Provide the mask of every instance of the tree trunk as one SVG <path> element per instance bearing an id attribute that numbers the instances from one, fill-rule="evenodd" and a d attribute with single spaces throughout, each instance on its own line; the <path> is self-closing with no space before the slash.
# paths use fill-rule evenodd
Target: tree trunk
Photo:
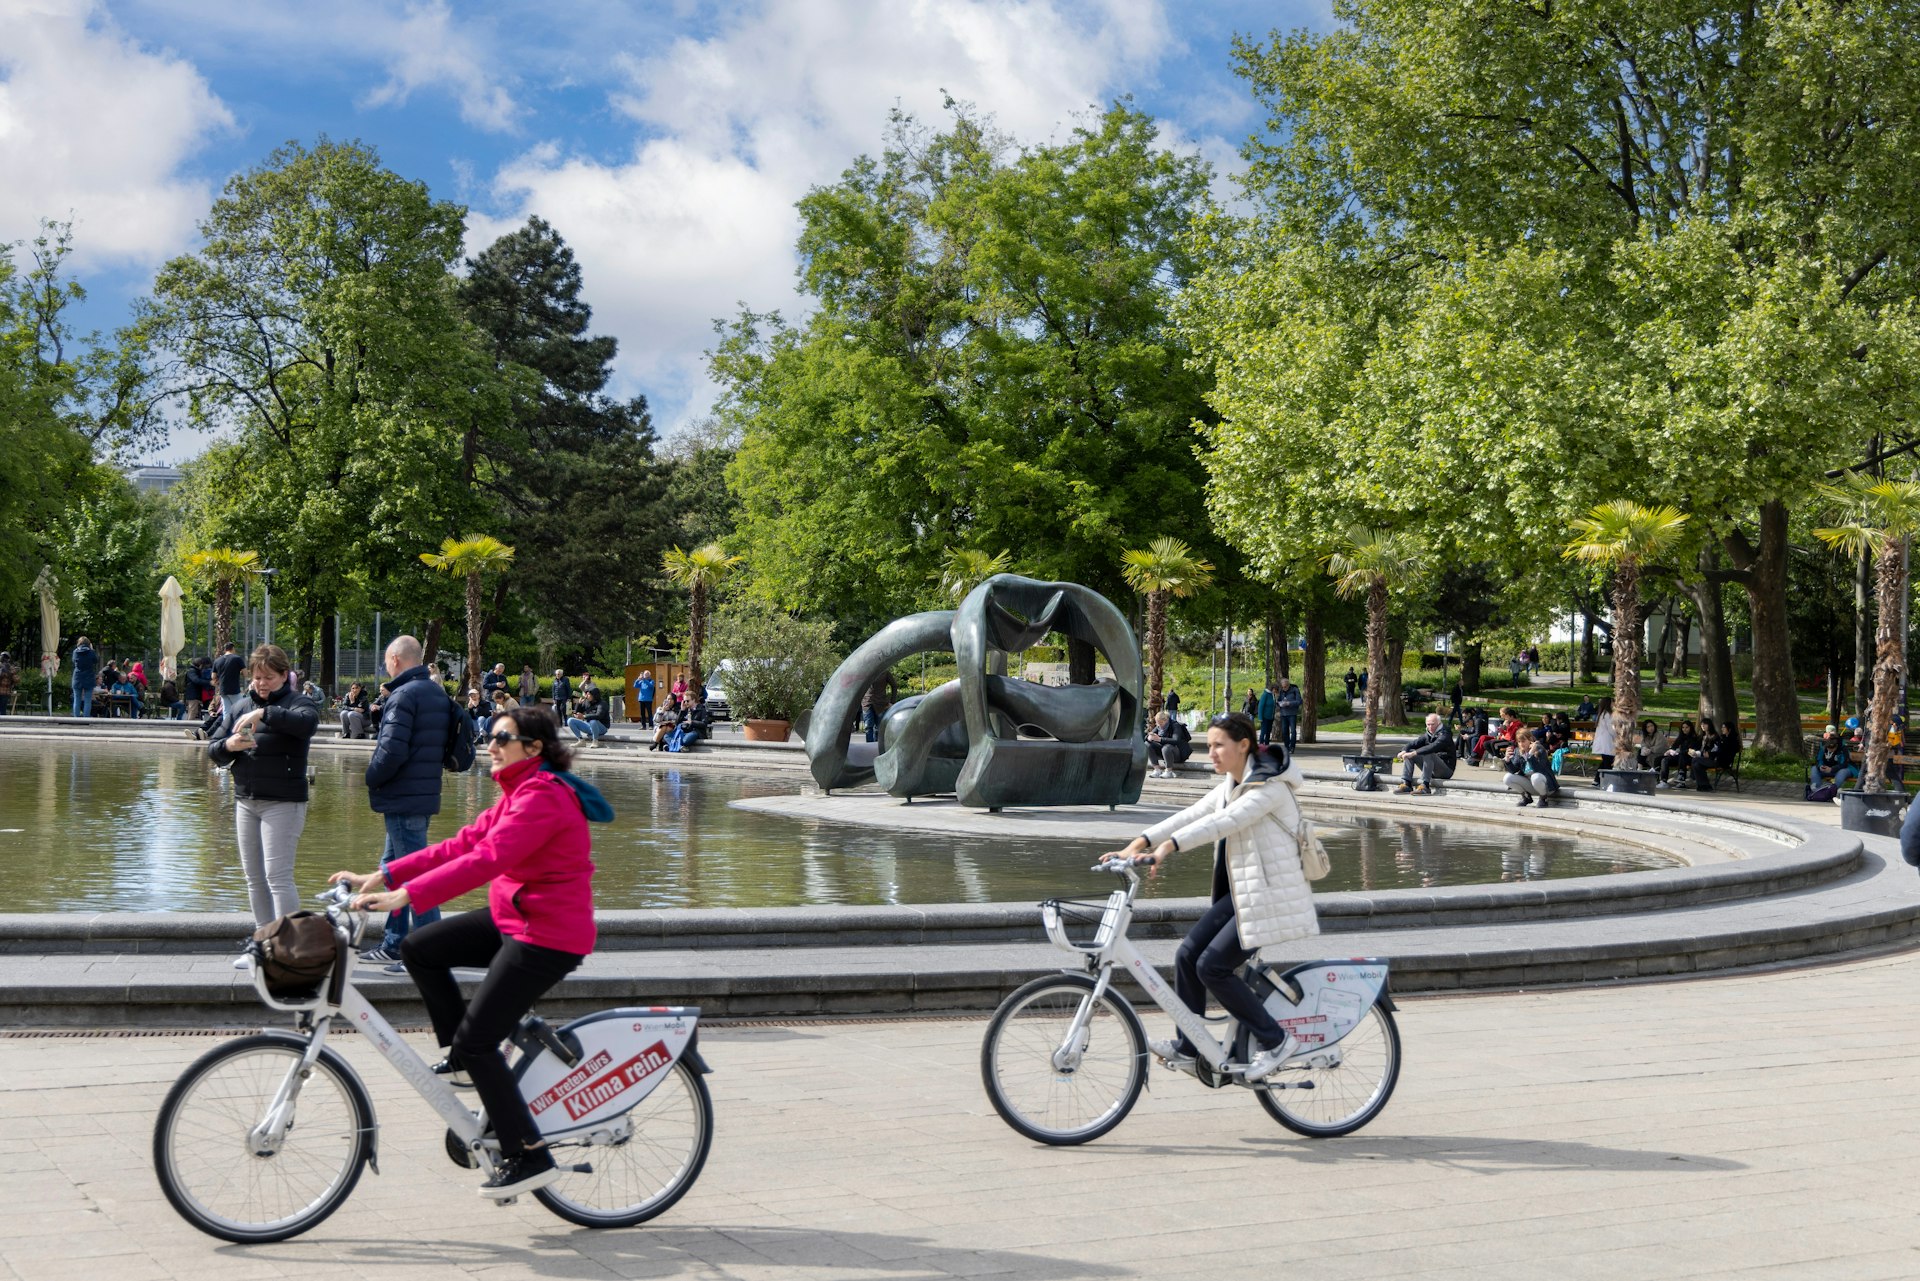
<path id="1" fill-rule="evenodd" d="M 465 594 L 467 655 L 464 689 L 479 690 L 482 655 L 481 621 L 482 613 L 481 576 L 477 573 L 471 573 L 466 576 Z"/>
<path id="2" fill-rule="evenodd" d="M 1364 704 L 1362 754 L 1374 756 L 1378 728 L 1380 724 L 1381 697 L 1387 660 L 1387 621 L 1388 595 L 1385 583 L 1375 582 L 1368 588 L 1366 633 L 1368 674 Z"/>
<path id="3" fill-rule="evenodd" d="M 233 583 L 223 580 L 215 584 L 215 606 L 214 633 L 212 644 L 214 655 L 218 656 L 232 639 L 233 609 Z"/>
<path id="4" fill-rule="evenodd" d="M 1615 573 L 1614 612 L 1613 714 L 1616 734 L 1616 757 L 1631 756 L 1638 742 L 1640 699 L 1639 664 L 1640 653 L 1639 586 L 1639 567 L 1629 561 L 1621 565 Z"/>
<path id="5" fill-rule="evenodd" d="M 1863 550 L 1855 567 L 1854 596 L 1855 605 L 1854 640 L 1854 715 L 1864 717 L 1872 690 L 1875 638 L 1873 614 L 1874 559 L 1870 550 Z"/>
<path id="6" fill-rule="evenodd" d="M 1890 540 L 1877 557 L 1877 621 L 1875 639 L 1875 665 L 1863 787 L 1867 791 L 1884 791 L 1886 771 L 1891 750 L 1889 739 L 1902 675 L 1905 669 L 1905 638 L 1898 627 L 1900 597 L 1905 588 L 1905 540 Z"/>
<path id="7" fill-rule="evenodd" d="M 1671 643 L 1674 631 L 1677 597 L 1669 596 L 1666 602 L 1662 635 L 1662 644 L 1666 645 Z M 1659 651 L 1652 652 L 1657 693 L 1665 694 L 1668 678 L 1667 664 L 1660 660 Z"/>
<path id="8" fill-rule="evenodd" d="M 1694 603 L 1699 625 L 1702 660 L 1698 701 L 1698 713 L 1717 722 L 1737 718 L 1738 701 L 1732 671 L 1720 581 L 1716 576 L 1718 556 L 1708 549 L 1699 558 L 1700 578 L 1683 584 Z"/>
<path id="9" fill-rule="evenodd" d="M 1067 642 L 1068 680 L 1070 685 L 1092 685 L 1095 681 L 1097 650 L 1092 642 L 1069 636 Z"/>
<path id="10" fill-rule="evenodd" d="M 431 666 L 436 660 L 445 623 L 443 615 L 430 618 L 422 643 L 423 651 L 423 662 Z"/>
<path id="11" fill-rule="evenodd" d="M 1270 626 L 1277 625 L 1277 629 L 1270 634 L 1275 660 L 1276 676 L 1292 680 L 1290 648 L 1290 628 L 1284 613 L 1278 613 L 1270 621 Z"/>
<path id="12" fill-rule="evenodd" d="M 1462 653 L 1461 686 L 1463 696 L 1477 696 L 1481 693 L 1482 675 L 1484 660 L 1484 647 L 1480 641 L 1469 641 L 1463 647 Z"/>
<path id="13" fill-rule="evenodd" d="M 1163 693 L 1165 626 L 1167 613 L 1166 592 L 1161 589 L 1147 593 L 1148 700 L 1147 719 L 1149 723 L 1164 704 Z"/>
<path id="14" fill-rule="evenodd" d="M 319 681 L 323 691 L 333 692 L 338 684 L 338 637 L 335 617 L 330 610 L 321 623 Z"/>
<path id="15" fill-rule="evenodd" d="M 1761 506 L 1758 547 L 1753 546 L 1738 528 L 1726 537 L 1728 549 L 1747 589 L 1753 637 L 1753 675 L 1751 684 L 1755 713 L 1754 746 L 1775 752 L 1799 754 L 1802 744 L 1798 698 L 1793 679 L 1787 601 L 1788 513 L 1784 501 L 1772 498 Z"/>
<path id="16" fill-rule="evenodd" d="M 1692 625 L 1692 613 L 1683 606 L 1678 610 L 1675 625 L 1678 633 L 1668 639 L 1672 642 L 1668 670 L 1670 679 L 1684 679 L 1688 675 Z"/>
<path id="17" fill-rule="evenodd" d="M 690 689 L 705 685 L 702 665 L 702 652 L 706 619 L 706 585 L 696 580 L 690 587 L 688 656 Z"/>
<path id="18" fill-rule="evenodd" d="M 1597 658 L 1594 637 L 1593 614 L 1583 607 L 1581 611 L 1582 617 L 1582 633 L 1579 648 L 1579 679 L 1581 683 L 1592 684 Z"/>
<path id="19" fill-rule="evenodd" d="M 1324 630 L 1318 609 L 1309 604 L 1303 615 L 1304 640 L 1302 689 L 1303 701 L 1300 741 L 1310 743 L 1317 742 L 1317 729 L 1320 706 L 1326 697 L 1326 651 Z"/>
<path id="20" fill-rule="evenodd" d="M 1406 642 L 1401 636 L 1391 636 L 1387 643 L 1383 684 L 1383 723 L 1396 727 L 1409 724 L 1403 695 L 1402 672 Z"/>
<path id="21" fill-rule="evenodd" d="M 504 609 L 507 597 L 508 577 L 503 571 L 497 579 L 491 607 L 484 613 L 481 630 L 481 648 L 484 649 Z"/>

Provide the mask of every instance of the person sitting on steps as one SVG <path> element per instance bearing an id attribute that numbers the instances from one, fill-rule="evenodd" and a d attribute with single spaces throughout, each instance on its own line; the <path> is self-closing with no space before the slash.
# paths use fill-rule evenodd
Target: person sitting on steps
<path id="1" fill-rule="evenodd" d="M 1155 715 L 1153 726 L 1147 732 L 1148 753 L 1152 767 L 1150 777 L 1161 779 L 1171 779 L 1177 776 L 1172 766 L 1183 763 L 1190 754 L 1191 733 L 1184 724 L 1163 711 Z"/>
<path id="2" fill-rule="evenodd" d="M 1537 803 L 1544 809 L 1559 789 L 1557 778 L 1552 767 L 1552 751 L 1547 745 L 1544 733 L 1538 729 L 1528 729 L 1523 733 L 1521 746 L 1507 757 L 1504 783 L 1509 790 L 1520 793 L 1519 806 L 1524 807 Z"/>
<path id="3" fill-rule="evenodd" d="M 1432 795 L 1432 783 L 1452 778 L 1456 761 L 1456 750 L 1454 740 L 1438 713 L 1429 713 L 1425 719 L 1426 733 L 1408 744 L 1394 759 L 1404 762 L 1402 784 L 1395 790 L 1397 794 Z M 1417 767 L 1420 772 L 1420 783 L 1416 786 L 1413 776 Z"/>

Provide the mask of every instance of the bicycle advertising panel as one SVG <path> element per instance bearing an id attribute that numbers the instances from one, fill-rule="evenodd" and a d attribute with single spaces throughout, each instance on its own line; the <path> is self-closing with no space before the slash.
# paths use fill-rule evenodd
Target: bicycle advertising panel
<path id="1" fill-rule="evenodd" d="M 1388 974 L 1388 963 L 1379 959 L 1361 958 L 1343 961 L 1326 960 L 1304 963 L 1274 976 L 1278 984 L 1262 1001 L 1281 1026 L 1291 1033 L 1303 1051 L 1333 1045 L 1356 1027 L 1378 998 Z M 1289 986 L 1301 994 L 1297 1003 L 1289 1000 Z"/>
<path id="2" fill-rule="evenodd" d="M 568 1025 L 563 1031 L 577 1039 L 582 1053 L 571 1066 L 550 1051 L 540 1053 L 528 1065 L 518 1083 L 542 1135 L 556 1135 L 604 1122 L 624 1113 L 647 1097 L 690 1046 L 698 1017 L 694 1011 L 663 1007 L 610 1010 Z"/>

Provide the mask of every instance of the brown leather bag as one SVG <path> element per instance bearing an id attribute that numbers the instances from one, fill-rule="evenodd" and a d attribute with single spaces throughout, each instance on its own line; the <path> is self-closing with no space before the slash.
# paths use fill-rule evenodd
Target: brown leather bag
<path id="1" fill-rule="evenodd" d="M 338 946 L 333 926 L 324 915 L 303 910 L 280 917 L 256 930 L 252 937 L 258 945 L 259 965 L 268 990 L 276 995 L 304 994 L 312 992 L 329 974 L 338 957 Z"/>

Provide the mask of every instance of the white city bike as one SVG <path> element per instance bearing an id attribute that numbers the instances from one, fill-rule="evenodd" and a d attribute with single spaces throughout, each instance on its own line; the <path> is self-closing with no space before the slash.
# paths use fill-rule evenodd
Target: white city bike
<path id="1" fill-rule="evenodd" d="M 1384 1109 L 1398 1079 L 1400 1044 L 1384 959 L 1315 960 L 1278 971 L 1254 958 L 1240 973 L 1288 1035 L 1293 1050 L 1275 1073 L 1252 1083 L 1243 1078 L 1252 1050 L 1248 1030 L 1230 1017 L 1207 1018 L 1190 1011 L 1127 937 L 1143 857 L 1108 861 L 1093 869 L 1123 875 L 1127 881 L 1101 904 L 1058 898 L 1041 904 L 1043 924 L 1055 945 L 1081 957 L 1081 968 L 1033 980 L 1007 997 L 987 1026 L 980 1065 L 989 1101 L 1007 1124 L 1030 1139 L 1054 1145 L 1080 1144 L 1107 1134 L 1128 1115 L 1147 1080 L 1149 1053 L 1142 1025 L 1131 1004 L 1112 985 L 1120 966 L 1173 1021 L 1197 1052 L 1197 1058 L 1168 1063 L 1214 1089 L 1233 1084 L 1253 1090 L 1263 1108 L 1284 1127 L 1310 1138 L 1336 1137 L 1357 1131 Z M 1069 938 L 1070 925 L 1097 925 L 1086 943 Z"/>
<path id="2" fill-rule="evenodd" d="M 345 885 L 320 895 L 335 933 L 338 955 L 330 975 L 306 998 L 275 997 L 264 982 L 254 944 L 239 961 L 267 1007 L 294 1014 L 295 1030 L 267 1030 L 220 1044 L 190 1066 L 169 1091 L 157 1117 L 152 1156 L 167 1199 L 190 1224 L 216 1237 L 247 1244 L 284 1240 L 318 1225 L 346 1200 L 366 1165 L 378 1172 L 378 1126 L 368 1092 L 356 1072 L 326 1041 L 336 1019 L 357 1030 L 447 1124 L 445 1151 L 462 1168 L 493 1171 L 500 1148 L 483 1113 L 475 1112 L 409 1047 L 349 979 L 367 917 L 348 910 Z M 712 1140 L 712 1108 L 696 1037 L 699 1010 L 695 1006 L 606 1009 L 554 1029 L 530 1014 L 514 1032 L 512 1070 L 564 1176 L 531 1194 L 561 1218 L 586 1227 L 630 1227 L 661 1214 L 684 1196 L 700 1174 Z"/>

